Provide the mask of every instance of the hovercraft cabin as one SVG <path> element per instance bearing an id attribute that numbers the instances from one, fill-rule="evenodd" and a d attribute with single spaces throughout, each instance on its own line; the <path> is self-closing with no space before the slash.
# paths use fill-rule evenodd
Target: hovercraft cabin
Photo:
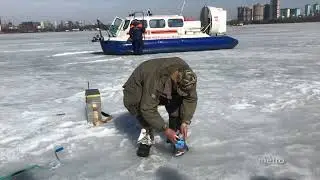
<path id="1" fill-rule="evenodd" d="M 159 15 L 155 16 L 136 17 L 130 16 L 125 19 L 123 24 L 123 20 L 117 17 L 115 19 L 111 30 L 113 35 L 116 37 L 124 37 L 126 34 L 128 39 L 129 35 L 130 25 L 134 19 L 136 19 L 141 22 L 146 29 L 146 31 L 144 39 L 149 39 L 178 38 L 182 35 L 193 34 L 198 33 L 200 36 L 201 32 L 201 25 L 200 21 L 195 21 L 185 20 L 184 16 L 174 15 L 168 15 L 164 16 Z M 117 30 L 117 29 L 121 30 L 117 32 L 112 30 Z"/>

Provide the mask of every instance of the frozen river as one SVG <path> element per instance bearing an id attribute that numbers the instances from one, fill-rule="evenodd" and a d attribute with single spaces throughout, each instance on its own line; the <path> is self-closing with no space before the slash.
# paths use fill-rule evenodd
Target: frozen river
<path id="1" fill-rule="evenodd" d="M 61 153 L 62 166 L 45 172 L 46 179 L 92 179 L 96 180 L 127 179 L 142 179 L 239 180 L 249 180 L 256 176 L 287 178 L 298 180 L 316 180 L 320 179 L 320 23 L 306 23 L 304 24 L 260 25 L 237 27 L 229 27 L 228 33 L 239 40 L 239 44 L 235 49 L 212 51 L 133 56 L 108 56 L 100 54 L 101 49 L 99 44 L 90 42 L 94 32 L 21 34 L 0 35 L 0 176 L 29 165 L 36 164 L 46 166 L 55 160 L 53 148 L 60 144 L 66 149 Z M 191 152 L 180 158 L 171 158 L 162 136 L 157 136 L 157 145 L 153 146 L 150 158 L 144 159 L 136 158 L 135 139 L 139 132 L 135 119 L 129 116 L 122 103 L 122 86 L 136 66 L 148 58 L 179 56 L 188 62 L 198 75 L 199 80 L 198 89 L 199 103 L 191 126 L 189 142 Z M 114 121 L 102 127 L 94 128 L 87 124 L 85 116 L 85 102 L 84 91 L 87 87 L 87 81 L 101 92 L 103 110 L 114 115 Z M 160 108 L 162 115 L 167 117 L 163 108 Z M 63 116 L 56 115 L 63 112 Z"/>

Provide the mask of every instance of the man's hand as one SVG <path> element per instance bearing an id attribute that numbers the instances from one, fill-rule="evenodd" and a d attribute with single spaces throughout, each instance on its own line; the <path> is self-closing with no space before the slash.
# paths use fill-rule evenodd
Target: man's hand
<path id="1" fill-rule="evenodd" d="M 180 131 L 184 138 L 185 140 L 187 137 L 188 129 L 188 125 L 186 123 L 182 123 L 180 127 Z"/>
<path id="2" fill-rule="evenodd" d="M 176 143 L 178 138 L 179 138 L 176 134 L 176 132 L 169 128 L 167 128 L 164 132 L 165 136 L 173 143 L 175 144 Z"/>

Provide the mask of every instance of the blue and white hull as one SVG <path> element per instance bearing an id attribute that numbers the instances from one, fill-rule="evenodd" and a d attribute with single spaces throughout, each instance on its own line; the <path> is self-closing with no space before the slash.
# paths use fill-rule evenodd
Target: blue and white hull
<path id="1" fill-rule="evenodd" d="M 177 52 L 196 51 L 216 50 L 223 49 L 231 49 L 238 45 L 238 40 L 235 39 L 229 36 L 209 36 L 211 37 L 188 38 L 166 39 L 148 40 L 144 40 L 143 54 L 169 53 Z M 102 40 L 100 43 L 104 54 L 109 55 L 129 55 L 133 54 L 131 42 L 129 41 Z"/>

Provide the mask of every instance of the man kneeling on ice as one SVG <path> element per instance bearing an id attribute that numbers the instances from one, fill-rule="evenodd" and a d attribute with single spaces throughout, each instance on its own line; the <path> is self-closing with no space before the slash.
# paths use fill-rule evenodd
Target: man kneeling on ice
<path id="1" fill-rule="evenodd" d="M 167 138 L 167 142 L 171 142 L 178 148 L 177 144 L 181 145 L 181 142 L 176 134 L 180 132 L 185 140 L 187 136 L 188 127 L 194 114 L 197 104 L 197 93 L 196 89 L 197 77 L 196 75 L 185 61 L 178 57 L 173 57 L 169 58 L 163 58 L 147 60 L 139 65 L 133 72 L 127 81 L 123 86 L 123 102 L 128 111 L 138 119 L 142 127 L 140 135 L 138 139 L 138 145 L 137 156 L 146 157 L 149 155 L 150 147 L 154 142 L 153 129 L 163 132 Z M 164 120 L 160 115 L 158 111 L 158 105 L 164 105 L 169 115 L 169 125 L 166 124 Z M 188 146 L 185 145 L 178 149 L 175 149 L 176 156 L 183 155 Z"/>

